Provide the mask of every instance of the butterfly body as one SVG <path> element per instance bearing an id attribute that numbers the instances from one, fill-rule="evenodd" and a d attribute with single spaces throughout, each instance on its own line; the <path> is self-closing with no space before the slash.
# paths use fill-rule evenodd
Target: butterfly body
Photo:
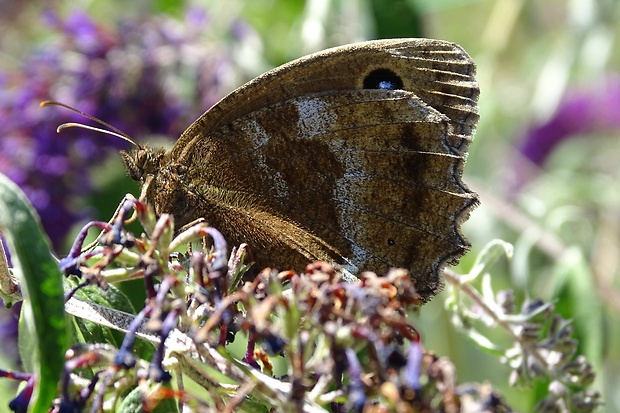
<path id="1" fill-rule="evenodd" d="M 301 270 L 311 261 L 322 260 L 341 265 L 353 273 L 364 270 L 382 272 L 392 267 L 408 268 L 425 300 L 440 289 L 439 270 L 462 255 L 469 246 L 458 228 L 478 199 L 461 181 L 464 158 L 478 117 L 476 104 L 478 93 L 472 60 L 460 47 L 448 42 L 426 39 L 400 39 L 367 42 L 331 49 L 292 62 L 270 71 L 241 87 L 207 111 L 186 130 L 169 153 L 140 150 L 123 156 L 131 176 L 142 183 L 142 196 L 155 206 L 157 213 L 173 213 L 178 227 L 201 217 L 222 232 L 232 246 L 246 241 L 252 249 L 257 266 Z"/>

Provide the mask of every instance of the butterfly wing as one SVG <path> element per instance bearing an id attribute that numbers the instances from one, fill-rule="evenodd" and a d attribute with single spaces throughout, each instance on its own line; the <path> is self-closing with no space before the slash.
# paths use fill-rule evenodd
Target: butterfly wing
<path id="1" fill-rule="evenodd" d="M 462 255 L 469 245 L 458 228 L 478 199 L 461 181 L 464 158 L 478 117 L 476 104 L 478 93 L 473 62 L 461 48 L 451 43 L 427 39 L 373 41 L 331 49 L 292 62 L 268 72 L 231 93 L 192 124 L 175 145 L 171 154 L 171 161 L 188 168 L 183 182 L 193 198 L 188 216 L 203 216 L 233 243 L 247 242 L 253 248 L 257 265 L 301 269 L 310 261 L 320 259 L 344 265 L 351 271 L 366 270 L 382 272 L 391 267 L 408 268 L 422 295 L 428 299 L 440 288 L 439 270 Z"/>

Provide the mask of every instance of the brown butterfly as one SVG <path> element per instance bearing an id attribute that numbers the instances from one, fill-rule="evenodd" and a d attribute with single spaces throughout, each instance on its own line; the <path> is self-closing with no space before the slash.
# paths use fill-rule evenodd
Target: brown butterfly
<path id="1" fill-rule="evenodd" d="M 183 133 L 170 152 L 140 147 L 122 156 L 131 177 L 142 184 L 142 198 L 154 205 L 157 213 L 172 213 L 178 228 L 201 217 L 220 230 L 231 244 L 249 243 L 257 266 L 302 270 L 310 261 L 321 260 L 339 265 L 354 274 L 365 269 L 381 273 L 394 266 L 408 269 L 425 301 L 437 293 L 441 286 L 439 271 L 448 263 L 454 263 L 469 247 L 459 228 L 479 200 L 460 180 L 466 155 L 478 117 L 477 100 L 479 93 L 473 61 L 462 48 L 450 42 L 427 39 L 397 39 L 365 42 L 339 47 L 312 54 L 269 71 L 232 92 L 206 112 Z"/>

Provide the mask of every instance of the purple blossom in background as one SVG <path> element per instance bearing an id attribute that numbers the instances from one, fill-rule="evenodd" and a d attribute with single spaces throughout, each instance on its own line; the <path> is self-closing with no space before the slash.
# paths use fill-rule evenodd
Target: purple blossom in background
<path id="1" fill-rule="evenodd" d="M 230 50 L 244 40 L 237 35 L 235 27 L 230 27 L 226 42 L 213 43 L 204 38 L 210 27 L 208 13 L 194 8 L 188 12 L 185 22 L 163 17 L 149 17 L 136 21 L 122 21 L 115 30 L 96 24 L 85 12 L 75 12 L 64 20 L 51 11 L 42 16 L 44 23 L 54 33 L 57 40 L 44 44 L 26 60 L 19 71 L 0 74 L 0 170 L 21 187 L 40 214 L 44 228 L 57 249 L 61 244 L 68 231 L 77 220 L 86 218 L 83 211 L 74 208 L 76 197 L 90 193 L 92 177 L 87 173 L 91 166 L 104 160 L 111 148 L 127 148 L 127 142 L 81 129 L 70 128 L 57 135 L 56 129 L 60 124 L 71 121 L 90 123 L 86 118 L 57 107 L 38 107 L 41 101 L 50 99 L 66 103 L 117 127 L 137 140 L 147 135 L 163 135 L 175 139 L 200 114 L 230 90 L 231 73 L 236 71 Z"/>
<path id="2" fill-rule="evenodd" d="M 518 152 L 535 166 L 542 167 L 547 159 L 558 146 L 568 139 L 594 133 L 620 129 L 620 77 L 610 77 L 599 87 L 571 91 L 560 104 L 551 118 L 544 123 L 531 126 L 517 145 Z"/>

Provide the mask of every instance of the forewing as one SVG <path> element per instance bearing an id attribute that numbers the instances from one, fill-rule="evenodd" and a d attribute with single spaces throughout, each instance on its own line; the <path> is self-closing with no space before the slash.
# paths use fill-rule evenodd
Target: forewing
<path id="1" fill-rule="evenodd" d="M 268 72 L 234 92 L 206 113 L 185 132 L 173 149 L 173 158 L 188 167 L 189 181 L 205 183 L 200 192 L 211 222 L 227 233 L 233 243 L 248 242 L 255 252 L 258 264 L 299 268 L 312 259 L 324 259 L 347 266 L 353 271 L 362 270 L 384 271 L 391 267 L 403 267 L 410 270 L 423 296 L 433 295 L 440 286 L 438 271 L 445 263 L 461 256 L 469 245 L 460 233 L 459 225 L 478 200 L 461 181 L 464 158 L 478 116 L 476 104 L 478 93 L 472 60 L 455 44 L 433 40 L 407 39 L 369 42 L 330 50 L 298 60 Z M 399 90 L 364 89 L 365 81 L 383 70 L 396 74 L 402 83 Z"/>

